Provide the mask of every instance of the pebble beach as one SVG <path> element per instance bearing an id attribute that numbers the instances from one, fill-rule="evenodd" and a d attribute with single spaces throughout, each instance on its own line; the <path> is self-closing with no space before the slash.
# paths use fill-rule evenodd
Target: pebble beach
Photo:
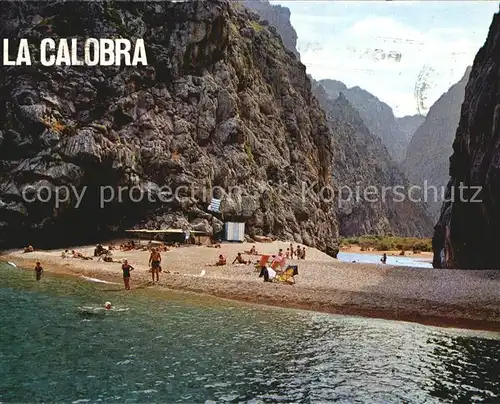
<path id="1" fill-rule="evenodd" d="M 117 261 L 127 259 L 134 268 L 131 277 L 132 290 L 122 293 L 133 293 L 134 288 L 143 287 L 159 289 L 163 288 L 194 293 L 200 293 L 253 303 L 333 313 L 407 321 L 439 326 L 500 331 L 500 271 L 440 270 L 382 265 L 341 262 L 315 249 L 306 247 L 307 253 L 305 260 L 288 260 L 287 264 L 298 265 L 299 270 L 295 285 L 279 283 L 265 283 L 253 265 L 231 264 L 237 253 L 241 252 L 246 260 L 258 261 L 261 256 L 244 254 L 254 245 L 260 254 L 276 254 L 280 248 L 286 250 L 290 243 L 276 241 L 271 243 L 223 243 L 219 249 L 203 246 L 188 246 L 178 247 L 162 253 L 162 272 L 158 283 L 152 284 L 148 266 L 149 252 L 138 250 L 125 251 L 115 250 L 112 257 Z M 62 249 L 24 253 L 20 250 L 3 252 L 0 260 L 14 263 L 19 268 L 32 269 L 37 261 L 41 262 L 46 272 L 93 278 L 117 283 L 116 289 L 123 288 L 121 263 L 98 261 L 96 257 L 91 260 L 61 257 Z M 92 257 L 95 245 L 69 248 Z M 208 266 L 216 261 L 220 253 L 227 257 L 227 266 Z"/>

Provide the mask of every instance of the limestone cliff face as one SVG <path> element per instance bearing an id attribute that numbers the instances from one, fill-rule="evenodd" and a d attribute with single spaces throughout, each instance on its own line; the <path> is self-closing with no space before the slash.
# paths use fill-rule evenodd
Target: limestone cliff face
<path id="1" fill-rule="evenodd" d="M 341 235 L 346 236 L 365 234 L 412 236 L 430 237 L 433 224 L 422 203 L 410 201 L 407 194 L 409 183 L 397 164 L 391 158 L 381 139 L 371 133 L 364 123 L 359 113 L 341 93 L 338 97 L 332 98 L 321 84 L 315 83 L 314 92 L 325 111 L 331 128 L 334 145 L 333 172 L 335 186 L 341 190 L 337 203 Z M 363 192 L 373 186 L 374 193 L 365 197 Z M 400 198 L 396 193 L 405 189 L 405 199 Z M 355 197 L 356 189 L 360 189 L 361 198 Z M 383 192 L 384 187 L 388 188 L 387 192 Z M 353 194 L 349 198 L 349 189 Z"/>
<path id="2" fill-rule="evenodd" d="M 338 221 L 331 205 L 309 195 L 303 198 L 303 189 L 315 184 L 315 190 L 332 186 L 332 156 L 331 135 L 324 114 L 314 97 L 303 65 L 283 47 L 280 37 L 247 10 L 222 0 L 200 2 L 120 3 L 63 2 L 2 3 L 0 30 L 3 38 L 28 38 L 35 44 L 43 37 L 143 37 L 147 46 L 149 66 L 145 67 L 8 67 L 1 72 L 0 103 L 0 244 L 31 243 L 42 246 L 90 240 L 97 232 L 114 232 L 135 226 L 151 228 L 181 227 L 218 233 L 222 228 L 221 218 L 246 221 L 248 233 L 270 235 L 297 240 L 335 255 Z M 70 185 L 78 191 L 87 190 L 77 208 L 75 194 L 57 207 L 54 200 L 27 202 L 25 198 L 36 199 L 35 191 Z M 216 217 L 206 211 L 211 196 L 202 193 L 217 186 L 229 192 L 233 186 L 241 191 L 224 197 L 221 215 Z M 135 187 L 133 194 L 127 190 L 100 209 L 100 189 Z M 168 191 L 181 191 L 173 197 Z"/>
<path id="3" fill-rule="evenodd" d="M 241 2 L 245 7 L 253 10 L 264 20 L 268 21 L 270 25 L 276 28 L 283 41 L 283 43 L 287 49 L 294 53 L 298 60 L 300 60 L 300 55 L 296 48 L 298 36 L 290 21 L 290 10 L 286 7 L 279 5 L 271 5 L 268 0 L 246 0 Z"/>
<path id="4" fill-rule="evenodd" d="M 411 140 L 403 166 L 406 174 L 412 183 L 422 187 L 426 184 L 430 187 L 436 187 L 439 191 L 436 197 L 432 188 L 428 192 L 428 202 L 429 210 L 435 220 L 438 219 L 442 202 L 443 191 L 449 179 L 449 158 L 452 153 L 452 145 L 459 122 L 461 106 L 464 99 L 465 89 L 470 73 L 470 67 L 462 79 L 454 85 L 433 104 L 428 113 L 423 124 L 417 130 Z"/>
<path id="5" fill-rule="evenodd" d="M 391 234 L 407 236 L 431 236 L 433 224 L 423 204 L 409 202 L 394 202 L 394 195 L 390 195 L 383 201 L 381 196 L 377 202 L 362 200 L 356 201 L 354 196 L 348 200 L 347 189 L 341 190 L 340 187 L 348 187 L 354 194 L 357 188 L 363 190 L 370 186 L 376 187 L 380 191 L 384 187 L 392 188 L 399 185 L 408 188 L 408 181 L 398 166 L 391 158 L 384 144 L 381 136 L 373 136 L 358 112 L 344 96 L 338 99 L 342 92 L 351 95 L 350 91 L 345 84 L 336 80 L 326 79 L 319 82 L 313 82 L 313 91 L 327 115 L 332 134 L 333 148 L 333 178 L 337 192 L 333 201 L 340 224 L 340 235 L 347 236 L 369 234 Z M 284 43 L 290 50 L 295 52 L 297 36 L 290 23 L 290 15 L 288 9 L 285 14 L 282 7 L 270 5 L 267 1 L 246 1 L 245 5 L 258 13 L 260 17 L 275 26 Z M 384 120 L 392 119 L 393 127 L 391 138 L 404 143 L 404 149 L 423 118 L 419 116 L 399 118 L 397 124 L 391 108 L 376 99 L 389 113 L 380 117 L 373 114 L 372 118 L 380 120 L 379 126 L 384 124 Z M 356 99 L 356 90 L 352 90 L 354 99 L 361 105 L 367 101 Z M 376 98 L 372 95 L 366 92 L 368 101 Z M 280 18 L 269 18 L 278 11 Z"/>
<path id="6" fill-rule="evenodd" d="M 321 80 L 320 82 L 325 88 L 330 97 L 335 98 L 341 91 L 359 113 L 365 124 L 371 133 L 381 138 L 391 157 L 397 162 L 401 162 L 404 158 L 410 137 L 402 131 L 395 118 L 392 108 L 367 91 L 359 87 L 347 88 L 344 83 L 336 80 Z"/>
<path id="7" fill-rule="evenodd" d="M 433 243 L 435 267 L 480 269 L 481 268 L 500 268 L 500 257 L 498 253 L 500 242 L 500 160 L 500 57 L 500 14 L 495 14 L 485 43 L 476 56 L 470 74 L 469 80 L 465 89 L 465 97 L 462 105 L 459 124 L 453 144 L 453 153 L 450 159 L 450 179 L 447 190 L 447 201 L 443 205 L 439 221 L 435 228 Z M 476 197 L 476 189 L 470 187 L 481 187 L 481 193 Z M 464 184 L 460 192 L 460 183 Z"/>

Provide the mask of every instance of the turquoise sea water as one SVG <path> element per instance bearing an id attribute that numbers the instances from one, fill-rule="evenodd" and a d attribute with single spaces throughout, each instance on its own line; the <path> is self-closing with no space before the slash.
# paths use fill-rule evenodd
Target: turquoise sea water
<path id="1" fill-rule="evenodd" d="M 35 282 L 33 273 L 0 264 L 0 402 L 101 402 L 226 403 L 231 402 L 254 403 L 322 403 L 327 402 L 368 403 L 499 402 L 500 339 L 494 334 L 441 329 L 412 324 L 246 305 L 205 297 L 140 289 L 126 293 L 119 285 L 103 285 L 46 274 L 40 283 Z M 80 306 L 100 307 L 108 300 L 125 311 L 86 313 L 79 310 Z"/>
<path id="2" fill-rule="evenodd" d="M 411 256 L 387 256 L 387 260 L 386 264 L 389 265 L 406 266 L 424 268 L 433 268 L 432 263 L 425 259 L 412 258 Z M 347 262 L 351 262 L 355 261 L 359 263 L 369 263 L 380 264 L 380 260 L 383 253 L 377 254 L 366 254 L 346 252 L 339 252 L 337 258 L 341 261 Z"/>

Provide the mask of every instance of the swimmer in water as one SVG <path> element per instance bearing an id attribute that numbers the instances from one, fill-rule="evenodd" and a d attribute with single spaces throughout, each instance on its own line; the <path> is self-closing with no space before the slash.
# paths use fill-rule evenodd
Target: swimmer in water
<path id="1" fill-rule="evenodd" d="M 106 310 L 110 310 L 112 307 L 111 302 L 107 301 L 109 302 L 106 302 L 104 307 L 105 307 Z"/>

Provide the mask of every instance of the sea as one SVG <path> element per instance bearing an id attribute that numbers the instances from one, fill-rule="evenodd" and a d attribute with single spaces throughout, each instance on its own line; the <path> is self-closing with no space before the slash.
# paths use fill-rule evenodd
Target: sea
<path id="1" fill-rule="evenodd" d="M 495 333 L 437 328 L 411 323 L 342 316 L 240 303 L 201 295 L 166 291 L 142 285 L 127 293 L 120 284 L 100 284 L 77 278 L 45 273 L 41 281 L 36 282 L 33 271 L 25 271 L 6 264 L 0 264 L 0 403 L 331 403 L 413 403 L 500 402 L 500 335 Z M 107 300 L 114 306 L 110 311 L 102 308 Z"/>
<path id="2" fill-rule="evenodd" d="M 414 258 L 410 256 L 392 256 L 388 255 L 387 258 L 386 265 L 404 266 L 418 268 L 426 268 L 430 269 L 433 268 L 431 258 Z M 339 252 L 337 257 L 340 261 L 347 262 L 367 263 L 376 264 L 381 264 L 380 260 L 383 253 L 377 254 L 371 254 L 347 252 Z"/>

